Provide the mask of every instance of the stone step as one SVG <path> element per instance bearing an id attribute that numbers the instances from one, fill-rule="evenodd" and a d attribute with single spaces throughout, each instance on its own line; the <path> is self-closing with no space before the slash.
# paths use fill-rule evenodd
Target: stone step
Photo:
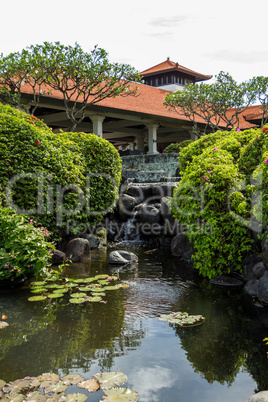
<path id="1" fill-rule="evenodd" d="M 163 179 L 162 178 L 166 176 L 166 172 L 163 170 L 155 170 L 153 171 L 138 171 L 135 177 L 136 177 L 136 180 L 140 182 L 149 182 L 147 183 L 154 182 L 159 182 Z"/>

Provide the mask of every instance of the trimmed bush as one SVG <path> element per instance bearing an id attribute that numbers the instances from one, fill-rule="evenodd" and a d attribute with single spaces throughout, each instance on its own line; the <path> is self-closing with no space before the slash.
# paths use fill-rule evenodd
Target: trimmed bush
<path id="1" fill-rule="evenodd" d="M 195 252 L 193 257 L 195 266 L 201 274 L 210 278 L 219 275 L 232 273 L 241 271 L 241 263 L 246 254 L 253 248 L 253 231 L 257 231 L 263 217 L 267 223 L 268 215 L 268 191 L 266 192 L 266 183 L 268 184 L 268 135 L 265 130 L 253 129 L 242 132 L 233 130 L 229 132 L 219 132 L 202 137 L 197 141 L 182 149 L 179 158 L 180 166 L 183 174 L 182 179 L 175 191 L 170 204 L 175 217 L 180 223 L 187 225 L 187 235 L 192 242 Z M 251 202 L 261 189 L 264 202 L 255 204 Z M 245 160 L 250 161 L 251 167 L 245 168 Z M 264 185 L 260 187 L 260 175 Z M 268 229 L 264 223 L 264 235 Z M 250 180 L 250 172 L 254 180 Z"/>
<path id="2" fill-rule="evenodd" d="M 50 251 L 54 248 L 53 244 L 46 241 L 46 238 L 49 234 L 46 228 L 36 228 L 33 226 L 33 222 L 28 223 L 24 217 L 17 214 L 13 211 L 7 208 L 0 208 L 0 280 L 14 280 L 19 277 L 26 275 L 27 276 L 33 274 L 37 276 L 41 273 L 42 269 L 49 265 L 49 262 L 51 258 Z"/>
<path id="3" fill-rule="evenodd" d="M 185 140 L 179 143 L 173 143 L 167 146 L 164 151 L 166 153 L 179 153 L 181 149 L 188 146 L 189 144 L 193 142 L 193 140 L 189 139 L 190 140 Z"/>
<path id="4" fill-rule="evenodd" d="M 0 192 L 2 204 L 10 207 L 22 215 L 27 215 L 36 221 L 38 226 L 46 226 L 56 237 L 58 232 L 66 226 L 66 222 L 70 217 L 91 225 L 102 220 L 108 210 L 112 208 L 117 196 L 117 190 L 121 176 L 121 160 L 119 154 L 109 142 L 94 135 L 82 133 L 64 133 L 54 134 L 44 123 L 32 116 L 0 104 Z"/>

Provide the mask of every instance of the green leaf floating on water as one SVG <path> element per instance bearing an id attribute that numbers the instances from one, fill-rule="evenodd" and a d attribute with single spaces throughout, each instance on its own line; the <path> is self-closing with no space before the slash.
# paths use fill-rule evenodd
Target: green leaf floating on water
<path id="1" fill-rule="evenodd" d="M 189 315 L 188 313 L 182 312 L 176 312 L 166 315 L 161 315 L 159 318 L 160 320 L 174 324 L 175 324 L 181 327 L 190 327 L 200 325 L 204 322 L 205 318 L 201 315 Z"/>
<path id="2" fill-rule="evenodd" d="M 97 302 L 102 300 L 102 298 L 98 296 L 94 296 L 96 297 L 88 297 L 86 300 L 90 302 Z"/>
<path id="3" fill-rule="evenodd" d="M 78 374 L 71 374 L 67 375 L 62 378 L 62 382 L 67 385 L 72 385 L 77 384 L 83 381 L 85 379 Z"/>
<path id="4" fill-rule="evenodd" d="M 64 294 L 62 293 L 51 293 L 46 295 L 48 296 L 46 297 L 51 298 L 60 298 L 64 296 Z"/>
<path id="5" fill-rule="evenodd" d="M 87 300 L 84 298 L 71 298 L 69 301 L 70 303 L 77 304 L 83 303 Z"/>
<path id="6" fill-rule="evenodd" d="M 37 286 L 38 287 L 46 285 L 46 281 L 35 281 L 37 282 L 32 282 L 31 285 L 33 287 Z"/>
<path id="7" fill-rule="evenodd" d="M 45 387 L 45 393 L 49 393 L 52 392 L 57 393 L 61 393 L 65 391 L 68 387 L 68 385 L 63 383 L 64 382 L 60 381 L 54 384 L 50 384 L 49 386 Z"/>
<path id="8" fill-rule="evenodd" d="M 42 293 L 48 290 L 46 288 L 36 287 L 37 288 L 32 288 L 31 291 L 31 293 Z"/>
<path id="9" fill-rule="evenodd" d="M 28 301 L 42 301 L 48 298 L 46 297 L 48 296 L 41 295 L 39 296 L 33 296 L 28 298 Z"/>
<path id="10" fill-rule="evenodd" d="M 4 387 L 6 383 L 5 381 L 0 379 L 0 389 Z"/>
<path id="11" fill-rule="evenodd" d="M 87 400 L 87 395 L 79 393 L 75 393 L 77 394 L 69 394 L 61 398 L 61 401 L 66 402 L 83 402 Z"/>
<path id="12" fill-rule="evenodd" d="M 116 389 L 105 390 L 105 395 L 103 396 L 102 401 L 109 402 L 116 401 L 129 402 L 133 402 L 138 401 L 138 397 L 139 397 L 137 392 L 132 390 L 128 388 L 114 388 Z"/>
<path id="13" fill-rule="evenodd" d="M 53 293 L 64 293 L 68 292 L 68 289 L 60 288 L 61 289 L 57 289 L 53 290 Z"/>
<path id="14" fill-rule="evenodd" d="M 112 388 L 121 386 L 122 385 L 127 381 L 127 377 L 124 373 L 120 372 L 106 372 L 104 373 L 99 373 L 93 376 L 95 378 L 100 382 L 100 385 L 103 390 L 107 390 Z"/>
<path id="15" fill-rule="evenodd" d="M 110 286 L 105 286 L 101 289 L 104 291 L 109 290 L 116 290 L 120 288 L 122 286 L 118 285 L 112 285 Z"/>
<path id="16" fill-rule="evenodd" d="M 70 295 L 70 296 L 74 298 L 78 298 L 87 297 L 87 294 L 82 292 L 78 293 L 74 293 Z"/>

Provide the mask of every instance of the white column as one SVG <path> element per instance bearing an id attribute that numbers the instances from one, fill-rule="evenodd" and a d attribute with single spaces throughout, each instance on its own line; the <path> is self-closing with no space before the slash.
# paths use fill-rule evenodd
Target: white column
<path id="1" fill-rule="evenodd" d="M 190 132 L 191 140 L 195 141 L 198 140 L 198 136 L 193 132 Z"/>
<path id="2" fill-rule="evenodd" d="M 158 124 L 149 124 L 147 125 L 148 131 L 148 144 L 149 150 L 147 154 L 158 154 L 157 147 L 157 130 Z"/>
<path id="3" fill-rule="evenodd" d="M 98 136 L 102 138 L 103 137 L 103 133 L 102 124 L 105 118 L 104 116 L 94 115 L 96 116 L 90 116 L 90 118 L 93 124 L 93 133 Z"/>

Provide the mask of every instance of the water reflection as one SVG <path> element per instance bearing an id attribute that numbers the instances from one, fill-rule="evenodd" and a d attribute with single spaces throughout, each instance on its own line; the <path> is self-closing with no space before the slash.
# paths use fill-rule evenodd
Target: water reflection
<path id="1" fill-rule="evenodd" d="M 29 290 L 25 289 L 7 291 L 1 290 L 0 297 L 0 312 L 7 315 L 9 327 L 0 331 L 0 378 L 9 381 L 29 375 L 36 376 L 44 372 L 59 372 L 63 374 L 78 372 L 87 378 L 99 371 L 117 370 L 124 371 L 129 378 L 127 386 L 139 392 L 141 401 L 218 401 L 231 400 L 244 401 L 254 392 L 254 388 L 259 390 L 268 389 L 268 360 L 266 354 L 268 349 L 262 341 L 267 334 L 266 330 L 258 320 L 246 312 L 240 292 L 223 291 L 212 287 L 205 281 L 198 282 L 196 276 L 189 267 L 163 252 L 155 252 L 150 255 L 141 250 L 137 252 L 141 262 L 133 267 L 120 269 L 119 274 L 120 280 L 129 283 L 130 287 L 106 294 L 106 304 L 97 303 L 77 305 L 68 305 L 68 297 L 39 303 L 28 302 Z M 108 266 L 106 251 L 99 255 L 97 251 L 90 262 L 67 268 L 65 274 L 69 276 L 93 276 L 97 273 L 111 273 L 115 269 Z M 203 314 L 207 320 L 202 326 L 189 329 L 178 328 L 158 320 L 159 315 L 173 311 L 186 311 L 192 314 Z"/>

